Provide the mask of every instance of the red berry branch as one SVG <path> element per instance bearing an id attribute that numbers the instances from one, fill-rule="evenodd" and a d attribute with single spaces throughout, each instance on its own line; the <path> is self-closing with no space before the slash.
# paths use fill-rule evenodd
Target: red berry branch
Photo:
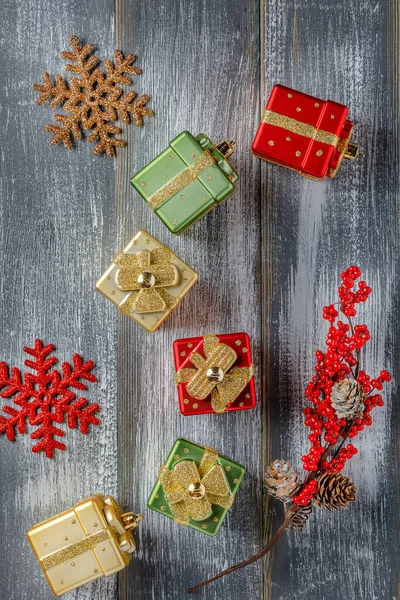
<path id="1" fill-rule="evenodd" d="M 316 350 L 315 374 L 306 387 L 305 394 L 311 405 L 304 408 L 305 424 L 311 431 L 308 436 L 311 446 L 308 453 L 302 457 L 303 467 L 307 474 L 302 482 L 290 464 L 283 460 L 276 460 L 267 470 L 265 481 L 269 494 L 285 503 L 285 518 L 266 546 L 248 559 L 221 572 L 212 578 L 188 590 L 192 593 L 215 580 L 256 561 L 267 553 L 275 544 L 286 529 L 297 531 L 302 530 L 315 506 L 322 506 L 329 510 L 344 508 L 355 499 L 356 486 L 341 472 L 347 460 L 351 459 L 358 451 L 347 439 L 356 437 L 365 427 L 372 424 L 371 413 L 375 407 L 384 405 L 380 392 L 392 376 L 384 370 L 373 380 L 364 370 L 360 370 L 360 352 L 371 336 L 365 323 L 354 325 L 351 319 L 357 315 L 356 306 L 367 300 L 372 290 L 363 280 L 356 282 L 361 276 L 360 268 L 351 265 L 341 276 L 342 282 L 338 290 L 339 302 L 323 307 L 323 318 L 330 323 L 326 341 L 326 351 Z M 338 320 L 339 314 L 343 315 L 343 320 Z"/>

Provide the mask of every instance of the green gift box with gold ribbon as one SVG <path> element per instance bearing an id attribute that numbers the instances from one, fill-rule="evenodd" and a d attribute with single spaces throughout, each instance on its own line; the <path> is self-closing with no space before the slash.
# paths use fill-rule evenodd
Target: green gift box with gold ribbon
<path id="1" fill-rule="evenodd" d="M 165 463 L 160 469 L 157 481 L 153 489 L 148 502 L 148 507 L 175 520 L 179 524 L 188 526 L 210 536 L 215 536 L 218 532 L 224 519 L 234 500 L 235 495 L 245 474 L 245 469 L 237 463 L 223 456 L 219 455 L 217 451 L 207 446 L 203 447 L 181 438 L 176 440 Z"/>
<path id="2" fill-rule="evenodd" d="M 233 152 L 234 142 L 223 141 L 214 145 L 206 135 L 200 133 L 196 138 L 189 131 L 184 131 L 171 141 L 168 148 L 159 155 L 132 178 L 131 183 L 171 232 L 178 235 L 182 233 L 216 206 L 228 199 L 234 192 L 238 176 L 227 159 Z"/>

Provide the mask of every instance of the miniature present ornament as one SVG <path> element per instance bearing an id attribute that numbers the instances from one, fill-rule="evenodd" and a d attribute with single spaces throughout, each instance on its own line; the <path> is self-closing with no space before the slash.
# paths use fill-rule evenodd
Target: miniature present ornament
<path id="1" fill-rule="evenodd" d="M 232 506 L 236 492 L 239 487 L 246 470 L 240 465 L 220 455 L 212 448 L 199 446 L 183 439 L 177 439 L 165 463 L 160 469 L 157 482 L 154 487 L 148 502 L 148 507 L 175 520 L 179 524 L 188 526 L 210 536 L 215 536 L 218 532 L 227 512 Z"/>
<path id="2" fill-rule="evenodd" d="M 169 143 L 171 145 L 132 178 L 131 183 L 171 232 L 179 235 L 200 219 L 213 208 L 227 200 L 234 192 L 238 176 L 227 159 L 233 152 L 233 142 L 224 142 L 214 145 L 206 135 L 200 134 L 196 137 L 185 130 Z"/>
<path id="3" fill-rule="evenodd" d="M 354 126 L 353 122 L 347 119 L 348 108 L 344 105 L 329 100 L 325 101 L 281 85 L 275 85 L 269 99 L 252 146 L 252 153 L 261 159 L 281 165 L 297 171 L 302 175 L 311 179 L 322 180 L 325 176 L 333 178 L 337 173 L 344 158 L 352 160 L 362 156 L 357 145 L 350 141 Z"/>
<path id="4" fill-rule="evenodd" d="M 149 332 L 155 331 L 168 316 L 178 305 L 189 290 L 197 281 L 198 277 L 196 272 L 174 254 L 172 250 L 162 244 L 145 230 L 140 230 L 122 252 L 118 253 L 113 262 L 96 284 L 96 288 L 125 314 Z"/>
<path id="5" fill-rule="evenodd" d="M 105 497 L 100 494 L 95 494 L 80 502 L 72 508 L 36 525 L 27 532 L 27 536 L 42 569 L 54 594 L 59 596 L 104 575 L 109 575 L 125 568 L 130 562 L 132 553 L 136 550 L 133 531 L 143 517 L 130 512 L 124 513 L 112 496 Z"/>
<path id="6" fill-rule="evenodd" d="M 202 337 L 188 338 L 176 340 L 173 346 L 176 371 L 175 376 L 181 413 L 186 416 L 191 415 L 250 409 L 255 407 L 256 399 L 253 368 L 249 336 L 245 332 L 219 335 L 206 335 Z"/>

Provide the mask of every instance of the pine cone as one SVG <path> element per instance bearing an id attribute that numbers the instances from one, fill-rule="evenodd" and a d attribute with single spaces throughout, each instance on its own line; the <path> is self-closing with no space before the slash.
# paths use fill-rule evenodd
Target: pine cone
<path id="1" fill-rule="evenodd" d="M 341 473 L 324 473 L 318 477 L 318 488 L 314 503 L 318 506 L 323 506 L 330 511 L 341 508 L 348 508 L 348 503 L 354 501 L 356 489 L 353 483 L 345 476 Z"/>
<path id="2" fill-rule="evenodd" d="M 334 384 L 331 391 L 331 405 L 339 419 L 352 419 L 359 414 L 364 403 L 364 397 L 365 395 L 361 386 L 357 381 L 346 378 L 341 381 Z"/>
<path id="3" fill-rule="evenodd" d="M 299 475 L 294 470 L 292 466 L 287 462 L 283 460 L 275 460 L 270 467 L 267 468 L 265 478 L 265 482 L 268 492 L 271 496 L 275 497 L 283 502 L 287 502 L 295 493 L 299 485 Z"/>

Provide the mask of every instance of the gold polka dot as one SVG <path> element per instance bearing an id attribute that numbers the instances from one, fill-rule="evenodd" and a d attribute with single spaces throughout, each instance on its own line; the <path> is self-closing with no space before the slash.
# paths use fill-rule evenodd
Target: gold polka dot
<path id="1" fill-rule="evenodd" d="M 47 547 L 47 543 L 44 543 L 44 546 Z"/>
<path id="2" fill-rule="evenodd" d="M 161 510 L 164 511 L 166 510 L 166 506 L 161 506 Z"/>
<path id="3" fill-rule="evenodd" d="M 115 295 L 115 290 L 112 290 L 111 293 L 111 295 Z"/>
<path id="4" fill-rule="evenodd" d="M 292 98 L 292 94 L 290 93 L 289 92 L 287 96 L 289 97 L 287 98 Z"/>
<path id="5" fill-rule="evenodd" d="M 97 574 L 99 572 L 98 569 L 94 569 L 94 573 Z"/>
<path id="6" fill-rule="evenodd" d="M 177 224 L 177 221 L 175 220 L 173 220 L 172 224 L 175 225 Z"/>
<path id="7" fill-rule="evenodd" d="M 203 524 L 202 527 L 203 529 L 207 529 L 207 524 Z"/>
<path id="8" fill-rule="evenodd" d="M 250 394 L 248 392 L 245 396 L 246 398 L 250 398 Z"/>
<path id="9" fill-rule="evenodd" d="M 93 525 L 94 527 L 98 527 L 98 523 L 96 521 Z"/>
<path id="10" fill-rule="evenodd" d="M 186 282 L 189 280 L 186 278 L 183 279 L 185 283 Z"/>
<path id="11" fill-rule="evenodd" d="M 75 565 L 75 563 L 73 562 L 69 564 L 72 566 L 70 567 L 74 567 Z"/>
<path id="12" fill-rule="evenodd" d="M 231 471 L 231 467 L 229 465 L 225 467 L 226 469 L 226 471 L 230 472 Z"/>
<path id="13" fill-rule="evenodd" d="M 208 180 L 211 180 L 212 178 L 209 174 L 207 177 Z"/>
<path id="14" fill-rule="evenodd" d="M 186 351 L 182 351 L 181 354 L 182 357 L 186 356 Z"/>
<path id="15" fill-rule="evenodd" d="M 182 195 L 180 195 L 180 197 L 183 201 L 185 198 L 185 197 L 182 193 Z"/>
<path id="16" fill-rule="evenodd" d="M 168 174 L 163 174 L 163 178 L 168 178 Z"/>
<path id="17" fill-rule="evenodd" d="M 181 457 L 180 456 L 179 454 L 175 454 L 174 457 L 175 460 L 177 460 Z"/>
<path id="18" fill-rule="evenodd" d="M 207 196 L 203 195 L 202 198 L 204 201 L 207 200 Z"/>
<path id="19" fill-rule="evenodd" d="M 317 108 L 319 107 L 319 103 L 317 102 L 313 105 Z"/>
<path id="20" fill-rule="evenodd" d="M 106 550 L 106 548 L 104 547 L 100 549 L 102 550 L 100 551 L 105 552 Z"/>
<path id="21" fill-rule="evenodd" d="M 61 580 L 60 584 L 63 585 L 64 584 L 64 580 Z"/>
<path id="22" fill-rule="evenodd" d="M 154 319 L 156 321 L 158 321 L 160 317 L 159 316 L 155 316 Z"/>
<path id="23" fill-rule="evenodd" d="M 196 156 L 196 154 L 192 153 L 191 156 L 191 158 L 195 158 Z"/>
<path id="24" fill-rule="evenodd" d="M 174 155 L 170 154 L 172 155 L 169 155 L 170 160 L 171 159 L 174 159 Z"/>
<path id="25" fill-rule="evenodd" d="M 150 239 L 148 238 L 147 237 L 145 241 L 147 245 L 148 244 L 150 243 Z"/>
<path id="26" fill-rule="evenodd" d="M 107 278 L 107 280 L 111 280 L 111 276 L 110 274 Z"/>
<path id="27" fill-rule="evenodd" d="M 274 146 L 274 141 L 273 140 L 269 140 L 268 145 L 273 146 Z"/>
<path id="28" fill-rule="evenodd" d="M 159 498 L 159 494 L 156 494 L 155 497 L 157 500 Z"/>
<path id="29" fill-rule="evenodd" d="M 192 348 L 193 346 L 193 344 L 192 343 L 188 343 L 188 348 Z"/>
<path id="30" fill-rule="evenodd" d="M 189 404 L 189 400 L 188 399 L 184 399 L 184 403 L 185 405 Z"/>
<path id="31" fill-rule="evenodd" d="M 249 350 L 245 347 L 243 347 L 242 350 L 243 353 L 247 353 L 248 351 Z"/>
<path id="32" fill-rule="evenodd" d="M 219 520 L 219 518 L 218 517 L 214 517 L 213 520 L 214 522 L 218 522 Z"/>
<path id="33" fill-rule="evenodd" d="M 245 406 L 244 405 L 244 402 L 240 402 L 239 405 L 241 407 Z"/>
<path id="34" fill-rule="evenodd" d="M 190 452 L 191 451 L 187 448 L 184 448 L 184 453 L 186 454 Z"/>
<path id="35" fill-rule="evenodd" d="M 316 153 L 317 156 L 320 156 L 324 153 L 323 152 L 322 150 L 318 150 Z"/>
<path id="36" fill-rule="evenodd" d="M 136 240 L 134 240 L 134 245 L 137 245 L 138 243 L 138 241 Z"/>
<path id="37" fill-rule="evenodd" d="M 196 403 L 193 404 L 193 409 L 197 409 L 198 408 L 198 404 Z"/>
<path id="38" fill-rule="evenodd" d="M 142 187 L 145 187 L 146 186 L 146 182 L 144 181 L 142 181 L 141 184 Z"/>
<path id="39" fill-rule="evenodd" d="M 64 540 L 67 541 L 69 541 L 67 540 L 69 539 L 67 535 L 65 538 L 64 536 Z"/>
<path id="40" fill-rule="evenodd" d="M 301 110 L 301 107 L 296 107 L 296 112 L 301 112 L 302 108 Z"/>
<path id="41" fill-rule="evenodd" d="M 235 342 L 237 346 L 240 346 L 242 342 L 240 341 L 242 340 L 236 340 Z"/>
<path id="42" fill-rule="evenodd" d="M 288 135 L 288 137 L 286 137 L 286 141 L 291 141 L 291 139 Z"/>
<path id="43" fill-rule="evenodd" d="M 330 116 L 331 119 L 334 119 L 335 117 L 334 113 L 333 115 L 332 113 Z"/>
<path id="44" fill-rule="evenodd" d="M 298 157 L 302 156 L 301 155 L 301 152 L 300 151 L 296 151 L 295 155 Z"/>
<path id="45" fill-rule="evenodd" d="M 145 320 L 145 316 L 143 316 L 142 315 L 141 320 Z"/>
<path id="46" fill-rule="evenodd" d="M 239 482 L 238 478 L 236 478 L 232 481 L 236 484 Z"/>

